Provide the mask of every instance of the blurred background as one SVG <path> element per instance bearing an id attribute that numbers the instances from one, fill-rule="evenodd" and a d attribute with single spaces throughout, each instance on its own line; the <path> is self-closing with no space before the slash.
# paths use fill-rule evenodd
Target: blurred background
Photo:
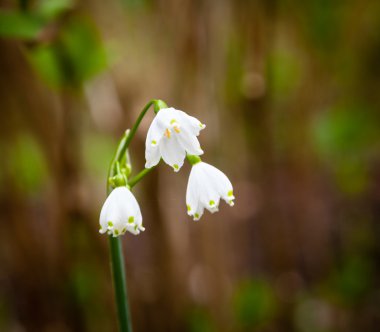
<path id="1" fill-rule="evenodd" d="M 371 0 L 269 0 L 82 0 L 0 0 L 0 331 L 20 332 L 117 331 L 106 236 L 98 235 L 98 215 L 104 200 L 107 168 L 121 134 L 132 126 L 142 107 L 155 97 L 198 118 L 208 126 L 199 137 L 205 152 L 203 160 L 223 170 L 233 182 L 236 202 L 232 209 L 223 203 L 218 214 L 206 213 L 198 223 L 186 216 L 185 193 L 190 166 L 186 165 L 177 175 L 163 163 L 134 188 L 142 210 L 146 231 L 137 237 L 127 233 L 123 238 L 134 331 L 245 332 L 298 332 L 379 331 L 380 318 L 380 2 Z M 154 114 L 148 112 L 130 148 L 135 174 L 144 166 L 144 138 Z"/>

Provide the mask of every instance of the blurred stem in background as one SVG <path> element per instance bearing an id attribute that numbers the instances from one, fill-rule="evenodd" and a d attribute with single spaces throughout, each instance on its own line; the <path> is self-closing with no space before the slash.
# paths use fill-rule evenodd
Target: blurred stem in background
<path id="1" fill-rule="evenodd" d="M 166 103 L 160 100 L 151 100 L 143 109 L 140 114 L 131 130 L 127 130 L 121 139 L 115 153 L 109 168 L 107 182 L 107 195 L 109 195 L 116 186 L 125 185 L 132 187 L 136 184 L 155 167 L 144 169 L 128 182 L 127 179 L 132 170 L 132 166 L 128 152 L 128 148 L 143 118 L 151 106 L 154 105 L 154 112 L 156 113 L 162 108 L 167 108 Z M 116 306 L 118 314 L 119 326 L 121 332 L 131 332 L 132 328 L 127 293 L 126 276 L 121 238 L 109 235 L 109 241 L 111 260 L 111 267 L 114 284 Z"/>

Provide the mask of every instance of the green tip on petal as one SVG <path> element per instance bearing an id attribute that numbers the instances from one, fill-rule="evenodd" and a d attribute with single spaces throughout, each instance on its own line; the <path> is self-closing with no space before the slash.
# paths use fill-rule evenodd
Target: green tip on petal
<path id="1" fill-rule="evenodd" d="M 199 218 L 199 214 L 197 213 L 195 213 L 194 216 L 195 218 Z"/>
<path id="2" fill-rule="evenodd" d="M 157 143 L 157 141 L 156 140 L 152 140 L 151 143 L 152 145 L 156 145 Z"/>
<path id="3" fill-rule="evenodd" d="M 119 235 L 119 231 L 117 230 L 114 231 L 115 235 Z"/>
<path id="4" fill-rule="evenodd" d="M 188 212 L 191 211 L 191 206 L 189 205 L 187 205 L 187 210 Z"/>
<path id="5" fill-rule="evenodd" d="M 174 164 L 173 167 L 175 170 L 178 170 L 179 168 L 178 164 Z"/>
<path id="6" fill-rule="evenodd" d="M 176 119 L 172 119 L 170 122 L 170 124 L 173 124 L 177 122 L 177 120 Z"/>
<path id="7" fill-rule="evenodd" d="M 133 222 L 134 224 L 134 217 L 132 216 L 128 218 L 128 223 L 132 224 Z"/>
<path id="8" fill-rule="evenodd" d="M 233 190 L 230 190 L 227 195 L 230 197 L 233 196 Z"/>
<path id="9" fill-rule="evenodd" d="M 123 228 L 122 231 L 122 233 L 125 233 L 126 232 L 126 228 Z"/>
<path id="10" fill-rule="evenodd" d="M 215 201 L 214 200 L 210 200 L 209 203 L 210 207 L 211 206 L 215 205 Z"/>
<path id="11" fill-rule="evenodd" d="M 113 227 L 113 223 L 110 221 L 109 220 L 108 225 L 109 227 Z"/>

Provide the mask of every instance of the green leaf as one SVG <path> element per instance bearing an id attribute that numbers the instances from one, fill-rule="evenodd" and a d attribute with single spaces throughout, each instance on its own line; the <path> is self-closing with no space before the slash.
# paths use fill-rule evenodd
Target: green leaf
<path id="1" fill-rule="evenodd" d="M 54 87 L 59 87 L 63 85 L 64 79 L 64 74 L 61 69 L 61 67 L 54 48 L 50 46 L 40 46 L 29 50 L 28 54 L 28 58 L 33 67 L 40 76 L 50 85 Z"/>
<path id="2" fill-rule="evenodd" d="M 12 152 L 9 157 L 12 173 L 16 186 L 21 190 L 29 194 L 33 194 L 39 191 L 47 181 L 48 177 L 48 169 L 46 159 L 43 151 L 40 145 L 32 135 L 25 133 L 16 138 L 12 146 Z"/>
<path id="3" fill-rule="evenodd" d="M 72 8 L 74 4 L 73 0 L 41 0 L 38 4 L 37 11 L 40 16 L 45 18 L 46 19 L 53 19 L 60 15 L 62 13 Z"/>
<path id="4" fill-rule="evenodd" d="M 252 279 L 241 283 L 235 293 L 234 298 L 234 308 L 236 320 L 239 326 L 244 329 L 251 330 L 260 326 L 270 321 L 274 316 L 276 309 L 276 303 L 273 290 L 266 280 Z"/>
<path id="5" fill-rule="evenodd" d="M 66 64 L 70 81 L 81 84 L 86 80 L 91 78 L 105 68 L 107 63 L 106 58 L 106 53 L 97 30 L 95 26 L 88 20 L 82 17 L 82 18 L 73 20 L 67 25 L 62 35 L 62 52 L 63 52 L 67 62 Z"/>
<path id="6" fill-rule="evenodd" d="M 45 24 L 39 18 L 33 15 L 19 12 L 0 11 L 0 37 L 12 38 L 31 39 L 36 38 L 43 28 Z"/>

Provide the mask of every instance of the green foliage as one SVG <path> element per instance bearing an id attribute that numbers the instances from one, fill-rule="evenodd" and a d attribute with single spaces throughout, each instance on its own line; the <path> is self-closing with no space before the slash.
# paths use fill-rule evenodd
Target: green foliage
<path id="1" fill-rule="evenodd" d="M 267 71 L 272 91 L 275 98 L 283 98 L 288 97 L 298 84 L 300 80 L 300 73 L 301 71 L 299 61 L 295 55 L 285 49 L 278 49 L 272 53 L 268 62 L 268 66 Z"/>
<path id="2" fill-rule="evenodd" d="M 37 39 L 42 30 L 54 19 L 64 12 L 71 8 L 73 5 L 73 0 L 42 0 L 37 2 L 36 7 L 33 11 L 9 11 L 0 10 L 0 37 L 22 39 L 28 40 L 33 39 Z"/>
<path id="3" fill-rule="evenodd" d="M 210 317 L 206 310 L 200 309 L 202 308 L 198 308 L 191 311 L 188 317 L 188 326 L 189 332 L 212 332 L 216 331 L 215 327 L 214 327 Z"/>
<path id="4" fill-rule="evenodd" d="M 41 45 L 30 50 L 29 57 L 31 63 L 35 69 L 46 82 L 52 86 L 57 88 L 70 87 L 79 87 L 87 80 L 97 74 L 105 68 L 107 63 L 105 50 L 94 25 L 88 20 L 82 17 L 77 17 L 72 19 L 63 27 L 60 35 L 49 45 Z"/>
<path id="5" fill-rule="evenodd" d="M 378 121 L 373 115 L 374 113 L 364 105 L 353 104 L 347 105 L 339 106 L 322 114 L 315 120 L 312 131 L 315 144 L 317 151 L 323 160 L 330 165 L 342 190 L 348 193 L 359 193 L 365 190 L 368 184 L 368 163 L 376 153 L 379 143 Z"/>
<path id="6" fill-rule="evenodd" d="M 112 157 L 114 153 L 115 147 L 115 142 L 107 136 L 95 135 L 86 135 L 84 141 L 84 160 L 86 171 L 90 174 L 96 177 L 105 177 L 105 170 L 107 170 L 109 166 L 109 162 Z"/>
<path id="7" fill-rule="evenodd" d="M 42 17 L 48 20 L 54 19 L 64 12 L 72 8 L 74 4 L 74 0 L 40 0 L 37 4 L 36 12 Z"/>
<path id="8" fill-rule="evenodd" d="M 241 283 L 236 292 L 234 298 L 234 310 L 237 324 L 244 329 L 251 329 L 256 328 L 269 321 L 274 316 L 276 308 L 275 296 L 273 290 L 267 281 L 263 280 L 252 280 Z"/>
<path id="9" fill-rule="evenodd" d="M 7 38 L 32 39 L 36 38 L 41 31 L 44 27 L 44 22 L 36 15 L 21 12 L 17 12 L 5 11 L 1 10 L 0 13 L 0 36 Z"/>
<path id="10" fill-rule="evenodd" d="M 66 58 L 61 60 L 65 62 L 66 68 L 72 76 L 69 80 L 73 80 L 79 84 L 92 77 L 106 67 L 106 55 L 95 26 L 88 20 L 82 17 L 82 18 L 73 19 L 64 29 L 62 35 L 62 47 L 61 51 L 64 58 Z"/>
<path id="11" fill-rule="evenodd" d="M 341 19 L 340 11 L 344 2 L 340 0 L 333 1 L 327 0 L 310 0 L 302 3 L 302 6 L 305 7 L 304 17 L 305 21 L 304 22 L 305 30 L 312 42 L 314 47 L 323 51 L 328 51 L 329 53 L 338 45 L 340 30 L 340 17 Z"/>
<path id="12" fill-rule="evenodd" d="M 33 136 L 24 133 L 24 134 L 18 137 L 12 145 L 12 147 L 9 161 L 13 178 L 19 189 L 28 193 L 34 193 L 41 189 L 42 185 L 46 182 L 48 173 L 46 161 L 45 157 L 41 148 Z"/>
<path id="13" fill-rule="evenodd" d="M 342 266 L 333 272 L 326 285 L 326 291 L 329 297 L 334 301 L 345 306 L 350 306 L 359 305 L 361 302 L 372 288 L 373 274 L 374 270 L 371 262 L 366 258 L 358 256 L 352 256 L 354 257 L 349 257 L 344 261 Z"/>
<path id="14" fill-rule="evenodd" d="M 46 45 L 42 45 L 33 49 L 28 52 L 28 58 L 30 62 L 34 68 L 38 73 L 48 84 L 52 86 L 57 87 L 61 86 L 65 81 L 65 74 L 61 69 L 59 60 L 53 47 Z"/>

